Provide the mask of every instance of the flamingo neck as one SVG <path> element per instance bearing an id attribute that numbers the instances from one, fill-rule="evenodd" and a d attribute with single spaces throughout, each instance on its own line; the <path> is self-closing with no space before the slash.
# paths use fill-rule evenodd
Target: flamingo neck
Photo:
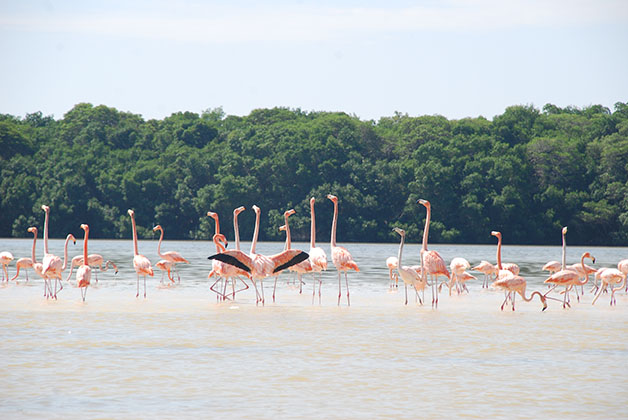
<path id="1" fill-rule="evenodd" d="M 314 202 L 312 200 L 310 204 L 311 210 L 311 236 L 310 245 L 311 249 L 315 248 L 316 235 L 315 218 Z"/>
<path id="2" fill-rule="evenodd" d="M 331 247 L 336 247 L 336 232 L 337 226 L 338 210 L 338 206 L 337 202 L 334 201 L 334 212 L 332 224 L 331 237 Z"/>
<path id="3" fill-rule="evenodd" d="M 562 235 L 562 257 L 561 262 L 562 266 L 561 269 L 564 270 L 566 269 L 566 237 L 564 233 Z"/>
<path id="4" fill-rule="evenodd" d="M 45 211 L 44 233 L 44 252 L 45 254 L 49 254 L 48 241 L 48 234 L 49 216 L 49 212 Z"/>
<path id="5" fill-rule="evenodd" d="M 213 241 L 216 246 L 217 253 L 221 253 L 226 251 L 226 248 L 222 244 L 219 239 L 219 235 L 215 234 L 213 237 Z"/>
<path id="6" fill-rule="evenodd" d="M 89 230 L 85 230 L 83 246 L 84 261 L 84 265 L 88 265 L 88 242 Z M 66 250 L 67 248 L 67 240 L 66 242 Z"/>
<path id="7" fill-rule="evenodd" d="M 234 218 L 233 222 L 234 226 L 235 244 L 235 249 L 239 251 L 240 250 L 240 246 L 239 229 L 237 218 L 238 217 L 238 213 L 234 212 Z"/>
<path id="8" fill-rule="evenodd" d="M 159 256 L 163 258 L 161 253 L 160 251 L 160 247 L 164 236 L 164 232 L 163 229 L 159 229 L 160 231 L 160 238 L 158 244 L 158 249 L 157 251 Z M 135 249 L 136 254 L 138 253 L 137 246 L 136 244 L 136 251 Z"/>
<path id="9" fill-rule="evenodd" d="M 286 217 L 286 243 L 285 248 L 286 250 L 290 250 L 291 248 L 291 235 L 289 226 Z"/>
<path id="10" fill-rule="evenodd" d="M 431 214 L 431 209 L 430 207 L 426 207 L 426 218 L 423 236 L 421 253 L 427 251 L 427 245 L 428 241 L 429 229 Z"/>
<path id="11" fill-rule="evenodd" d="M 66 269 L 67 268 L 68 256 L 68 243 L 71 238 L 71 237 L 69 234 L 66 238 L 64 246 L 64 258 L 63 265 L 61 269 L 62 271 Z M 84 261 L 87 261 L 87 254 L 85 253 Z"/>
<path id="12" fill-rule="evenodd" d="M 400 267 L 401 267 L 402 252 L 405 238 L 405 235 L 401 235 L 400 234 L 401 238 L 400 244 L 398 252 L 398 257 L 397 266 Z"/>
<path id="13" fill-rule="evenodd" d="M 541 300 L 542 303 L 544 297 L 540 292 L 536 291 L 532 292 L 532 294 L 528 297 L 525 296 L 525 288 L 523 291 L 519 293 L 524 301 L 527 302 L 529 302 L 533 299 L 535 295 L 538 295 L 540 300 Z"/>
<path id="14" fill-rule="evenodd" d="M 501 236 L 498 236 L 497 254 L 496 259 L 497 257 L 497 265 L 499 270 L 501 270 L 503 269 L 501 261 L 501 250 L 502 240 Z"/>
<path id="15" fill-rule="evenodd" d="M 32 260 L 33 264 L 37 263 L 35 255 L 36 255 L 36 246 L 37 236 L 37 232 L 34 232 L 34 238 L 32 248 Z"/>
<path id="16" fill-rule="evenodd" d="M 133 243 L 134 247 L 134 255 L 138 255 L 139 254 L 138 249 L 137 236 L 135 218 L 134 220 L 134 215 L 131 216 L 132 224 Z M 162 234 L 163 236 L 163 231 Z"/>
<path id="17" fill-rule="evenodd" d="M 582 269 L 585 275 L 585 280 L 581 282 L 578 282 L 578 285 L 582 285 L 586 284 L 589 280 L 589 274 L 587 270 L 586 269 L 584 262 L 585 257 L 584 254 L 581 258 L 581 263 Z"/>
<path id="18" fill-rule="evenodd" d="M 250 254 L 255 254 L 256 245 L 258 238 L 259 231 L 260 217 L 260 211 L 256 211 L 256 222 L 252 241 L 251 246 Z"/>

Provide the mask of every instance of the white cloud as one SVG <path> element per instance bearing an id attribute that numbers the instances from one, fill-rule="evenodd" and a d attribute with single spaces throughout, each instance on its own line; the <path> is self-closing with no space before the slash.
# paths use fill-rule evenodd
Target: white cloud
<path id="1" fill-rule="evenodd" d="M 219 43 L 257 41 L 314 41 L 378 35 L 401 32 L 468 30 L 479 31 L 528 26 L 554 27 L 599 24 L 628 23 L 628 3 L 623 0 L 557 0 L 506 1 L 494 0 L 453 0 L 425 5 L 405 7 L 344 7 L 318 6 L 306 4 L 299 6 L 271 6 L 231 7 L 194 4 L 176 9 L 158 9 L 90 12 L 60 12 L 29 14 L 4 14 L 0 19 L 0 29 L 12 31 L 59 32 L 169 40 Z"/>

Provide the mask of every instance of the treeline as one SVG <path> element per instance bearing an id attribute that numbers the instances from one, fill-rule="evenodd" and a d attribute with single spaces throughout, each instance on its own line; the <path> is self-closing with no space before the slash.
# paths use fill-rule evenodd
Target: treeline
<path id="1" fill-rule="evenodd" d="M 92 238 L 131 238 L 131 225 L 126 209 L 135 209 L 140 237 L 154 237 L 152 227 L 158 223 L 165 227 L 167 239 L 211 239 L 214 227 L 207 210 L 219 212 L 222 231 L 232 238 L 232 212 L 235 207 L 258 205 L 263 209 L 261 240 L 279 240 L 283 211 L 293 207 L 298 211 L 290 220 L 294 240 L 309 240 L 309 197 L 316 196 L 318 242 L 328 242 L 333 208 L 326 195 L 331 192 L 339 197 L 340 214 L 338 241 L 388 242 L 399 239 L 390 232 L 394 225 L 405 228 L 410 241 L 420 242 L 425 215 L 425 208 L 415 203 L 421 197 L 432 202 L 431 243 L 494 243 L 490 230 L 502 230 L 506 243 L 533 244 L 560 244 L 560 226 L 569 225 L 568 241 L 572 244 L 628 245 L 628 103 L 618 102 L 613 111 L 599 105 L 582 108 L 561 108 L 547 103 L 541 111 L 531 106 L 511 106 L 491 121 L 482 117 L 450 120 L 441 116 L 412 117 L 400 114 L 369 122 L 343 113 L 315 112 L 281 108 L 256 110 L 244 117 L 226 116 L 220 107 L 198 114 L 190 112 L 177 113 L 161 120 L 145 120 L 138 115 L 103 106 L 80 103 L 58 120 L 38 112 L 21 117 L 0 114 L 0 237 L 26 237 L 29 225 L 43 226 L 42 203 L 51 206 L 51 237 L 64 237 L 68 232 L 79 233 L 79 223 L 90 223 Z M 241 238 L 249 241 L 253 228 L 253 212 L 248 210 L 240 216 Z"/>

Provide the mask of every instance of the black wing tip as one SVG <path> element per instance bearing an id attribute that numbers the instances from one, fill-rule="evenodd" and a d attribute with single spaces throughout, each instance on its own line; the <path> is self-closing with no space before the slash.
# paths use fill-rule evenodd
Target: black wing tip
<path id="1" fill-rule="evenodd" d="M 222 253 L 212 255 L 207 258 L 213 260 L 217 260 L 230 265 L 234 266 L 243 270 L 249 273 L 251 272 L 251 269 L 239 260 L 236 258 L 230 255 Z"/>
<path id="2" fill-rule="evenodd" d="M 303 251 L 300 252 L 300 253 L 296 255 L 291 259 L 287 262 L 277 267 L 273 270 L 273 273 L 276 273 L 280 271 L 284 270 L 305 260 L 309 258 L 309 254 Z"/>

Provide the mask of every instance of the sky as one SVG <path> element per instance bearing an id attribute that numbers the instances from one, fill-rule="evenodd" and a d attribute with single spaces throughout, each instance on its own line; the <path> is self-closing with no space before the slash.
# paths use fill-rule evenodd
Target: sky
<path id="1" fill-rule="evenodd" d="M 540 109 L 546 104 L 583 107 L 599 103 L 612 109 L 616 101 L 628 102 L 628 0 L 539 0 L 309 1 L 199 1 L 115 1 L 0 0 L 0 113 L 22 117 L 38 111 L 59 119 L 77 103 L 102 104 L 149 119 L 161 119 L 179 111 L 203 112 L 220 106 L 227 115 L 248 115 L 253 109 L 279 107 L 298 108 L 304 111 L 342 111 L 365 120 L 378 120 L 398 112 L 412 116 L 439 114 L 451 119 L 482 116 L 491 119 L 512 105 L 532 105 Z"/>

